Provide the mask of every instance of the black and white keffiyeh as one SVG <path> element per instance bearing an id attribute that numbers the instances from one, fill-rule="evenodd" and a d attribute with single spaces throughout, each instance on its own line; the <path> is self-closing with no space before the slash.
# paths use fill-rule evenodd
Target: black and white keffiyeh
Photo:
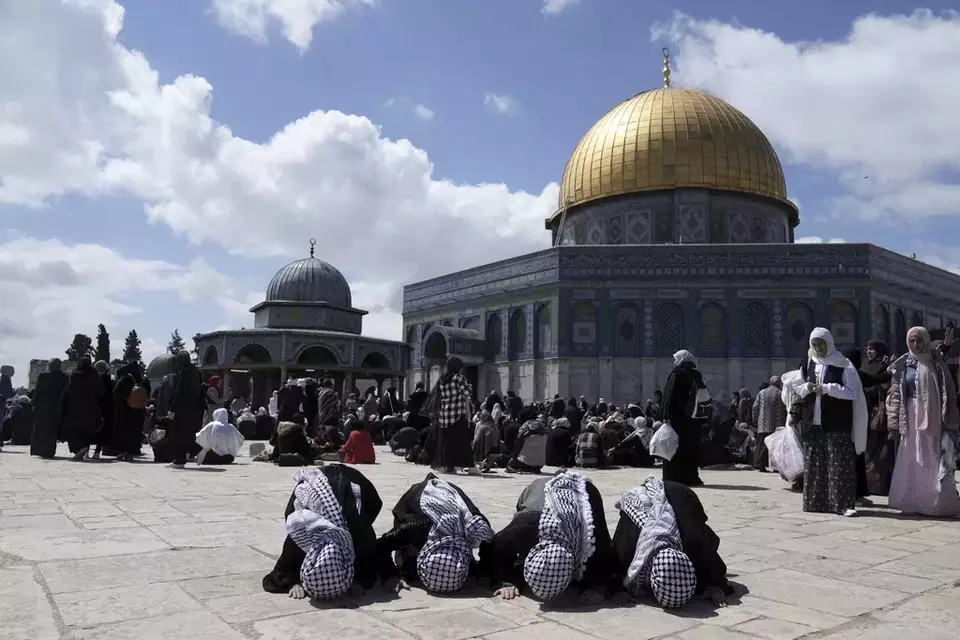
<path id="1" fill-rule="evenodd" d="M 695 592 L 697 581 L 695 569 L 691 561 L 682 551 L 682 542 L 674 511 L 666 497 L 663 480 L 650 475 L 643 484 L 625 493 L 616 505 L 640 530 L 636 551 L 624 578 L 624 586 L 631 595 L 637 596 L 649 591 L 664 608 L 680 607 L 692 598 Z"/>
<path id="2" fill-rule="evenodd" d="M 545 601 L 552 600 L 561 594 L 573 580 L 582 578 L 587 562 L 595 551 L 594 520 L 586 487 L 589 479 L 575 472 L 564 472 L 551 479 L 545 486 L 545 500 L 539 523 L 538 542 L 528 555 L 524 565 L 524 580 L 538 598 Z"/>
<path id="3" fill-rule="evenodd" d="M 454 592 L 463 586 L 468 576 L 470 563 L 473 558 L 473 549 L 479 546 L 481 542 L 493 540 L 493 531 L 484 517 L 473 514 L 457 490 L 446 481 L 439 479 L 431 479 L 426 484 L 420 497 L 420 507 L 433 523 L 427 542 L 418 554 L 417 563 L 418 576 L 426 589 L 431 592 L 440 593 Z"/>
<path id="4" fill-rule="evenodd" d="M 312 599 L 335 599 L 345 594 L 351 585 L 354 577 L 355 553 L 351 537 L 344 520 L 341 506 L 336 497 L 325 474 L 318 467 L 299 471 L 295 475 L 294 510 L 286 519 L 287 534 L 304 551 L 305 556 L 300 573 L 301 583 L 305 591 Z"/>

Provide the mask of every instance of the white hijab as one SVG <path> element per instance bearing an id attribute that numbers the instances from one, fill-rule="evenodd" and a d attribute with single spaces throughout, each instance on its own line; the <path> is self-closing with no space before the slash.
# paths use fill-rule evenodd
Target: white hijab
<path id="1" fill-rule="evenodd" d="M 696 367 L 697 361 L 693 354 L 687 350 L 680 350 L 673 355 L 674 361 L 674 365 L 677 366 L 685 362 L 692 362 Z"/>
<path id="2" fill-rule="evenodd" d="M 864 394 L 860 380 L 859 373 L 849 360 L 836 349 L 834 339 L 830 331 L 824 328 L 818 327 L 811 331 L 808 355 L 811 361 L 824 366 L 832 366 L 851 370 L 853 375 L 849 376 L 850 386 L 856 389 L 857 396 L 853 403 L 853 414 L 852 437 L 855 447 L 855 451 L 858 455 L 865 451 L 867 438 L 868 424 L 868 412 Z M 812 343 L 813 339 L 823 339 L 827 344 L 827 355 L 823 357 L 818 356 L 813 348 Z"/>
<path id="3" fill-rule="evenodd" d="M 205 450 L 210 450 L 219 455 L 227 455 L 236 456 L 244 442 L 244 438 L 237 429 L 228 423 L 228 410 L 221 408 L 214 411 L 213 420 L 201 429 L 196 438 L 196 442 Z"/>

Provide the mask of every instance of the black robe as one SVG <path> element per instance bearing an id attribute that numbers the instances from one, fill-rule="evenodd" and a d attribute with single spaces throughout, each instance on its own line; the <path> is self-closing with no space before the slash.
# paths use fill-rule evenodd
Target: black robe
<path id="1" fill-rule="evenodd" d="M 34 428 L 35 413 L 32 403 L 28 401 L 14 405 L 9 411 L 7 418 L 3 425 L 3 431 L 9 434 L 9 439 L 13 445 L 30 445 Z"/>
<path id="2" fill-rule="evenodd" d="M 100 426 L 96 434 L 95 443 L 103 446 L 107 455 L 115 455 L 114 438 L 115 407 L 114 388 L 115 383 L 110 373 L 100 374 L 102 386 L 102 392 L 97 404 L 100 414 Z"/>
<path id="3" fill-rule="evenodd" d="M 400 567 L 394 567 L 394 574 L 398 572 L 408 584 L 419 580 L 416 567 L 418 554 L 426 543 L 433 524 L 429 517 L 423 513 L 420 504 L 420 499 L 427 482 L 438 478 L 432 473 L 428 473 L 424 480 L 411 486 L 398 501 L 392 511 L 394 518 L 394 527 L 380 538 L 378 545 L 382 553 L 391 554 L 398 552 Z M 466 494 L 456 484 L 448 483 L 457 491 L 472 514 L 487 519 Z M 479 576 L 477 563 L 472 559 L 468 575 Z"/>
<path id="4" fill-rule="evenodd" d="M 78 368 L 70 375 L 68 384 L 61 398 L 60 415 L 63 435 L 68 441 L 71 453 L 76 453 L 96 442 L 96 435 L 101 425 L 98 404 L 103 391 L 101 376 L 89 365 L 85 368 Z"/>
<path id="5" fill-rule="evenodd" d="M 539 541 L 539 522 L 542 508 L 544 487 L 551 478 L 541 478 L 530 484 L 521 495 L 517 505 L 517 511 L 509 524 L 494 536 L 491 542 L 482 544 L 480 548 L 480 571 L 488 576 L 494 590 L 506 586 L 514 586 L 522 592 L 527 588 L 523 573 L 525 561 L 530 552 Z M 587 561 L 582 579 L 570 584 L 580 592 L 591 590 L 603 593 L 608 597 L 623 590 L 617 558 L 606 522 L 602 497 L 593 482 L 587 482 L 586 487 L 593 516 L 595 551 Z"/>
<path id="6" fill-rule="evenodd" d="M 672 459 L 663 463 L 663 478 L 691 486 L 701 486 L 702 482 L 699 477 L 699 453 L 701 437 L 701 421 L 695 420 L 687 414 L 687 401 L 702 382 L 702 376 L 691 362 L 684 362 L 674 368 L 669 375 L 664 388 L 664 404 L 663 419 L 670 424 L 679 437 L 679 447 Z"/>
<path id="7" fill-rule="evenodd" d="M 726 595 L 733 594 L 733 589 L 726 579 L 727 567 L 718 552 L 720 539 L 707 523 L 707 518 L 701 502 L 694 491 L 680 483 L 664 480 L 665 495 L 674 512 L 682 541 L 683 553 L 689 557 L 694 566 L 697 577 L 697 593 L 702 594 L 707 588 L 714 587 L 721 589 Z M 622 513 L 613 538 L 613 543 L 619 562 L 619 575 L 624 576 L 633 559 L 639 538 L 640 530 L 629 516 Z"/>
<path id="8" fill-rule="evenodd" d="M 426 427 L 430 426 L 430 418 L 420 415 L 420 411 L 428 397 L 428 393 L 423 390 L 418 390 L 411 395 L 407 403 L 406 408 L 409 413 L 407 420 L 407 425 L 415 428 L 419 430 Z"/>
<path id="9" fill-rule="evenodd" d="M 374 587 L 378 576 L 382 581 L 397 574 L 388 553 L 383 552 L 379 547 L 373 525 L 382 507 L 382 501 L 374 485 L 356 468 L 335 464 L 319 468 L 326 476 L 343 512 L 344 519 L 351 536 L 355 553 L 355 579 L 365 590 Z M 281 554 L 273 570 L 263 578 L 262 585 L 264 590 L 271 593 L 286 593 L 294 586 L 300 584 L 300 570 L 306 554 L 288 535 L 284 541 Z M 361 496 L 361 512 L 357 513 L 355 499 L 351 484 L 359 485 Z M 285 511 L 284 519 L 293 512 L 295 496 L 292 492 Z"/>
<path id="10" fill-rule="evenodd" d="M 52 459 L 55 455 L 60 429 L 60 402 L 69 381 L 68 376 L 61 371 L 48 371 L 39 374 L 34 391 L 33 403 L 34 407 L 34 431 L 31 446 L 31 455 Z"/>
<path id="11" fill-rule="evenodd" d="M 301 412 L 301 405 L 304 401 L 304 392 L 299 386 L 293 385 L 286 385 L 279 390 L 278 395 L 278 422 L 287 422 L 292 421 L 294 415 Z"/>
<path id="12" fill-rule="evenodd" d="M 142 435 L 145 413 L 145 409 L 134 409 L 128 405 L 127 400 L 134 387 L 139 383 L 130 371 L 120 370 L 114 390 L 115 411 L 114 428 L 114 445 L 118 454 L 135 454 L 141 451 Z"/>

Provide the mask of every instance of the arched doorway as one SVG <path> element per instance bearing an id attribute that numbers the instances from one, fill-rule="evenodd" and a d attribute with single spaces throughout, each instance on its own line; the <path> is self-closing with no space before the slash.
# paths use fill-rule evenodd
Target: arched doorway
<path id="1" fill-rule="evenodd" d="M 268 350 L 262 345 L 255 343 L 244 345 L 234 356 L 233 364 L 239 367 L 230 371 L 227 391 L 233 396 L 241 395 L 247 399 L 252 406 L 256 407 L 265 406 L 272 391 L 270 378 L 271 370 L 256 365 L 268 365 L 272 363 L 272 358 Z"/>
<path id="2" fill-rule="evenodd" d="M 210 344 L 204 352 L 201 364 L 203 366 L 215 365 L 219 363 L 219 355 L 218 351 L 216 347 Z"/>
<path id="3" fill-rule="evenodd" d="M 427 366 L 441 366 L 445 364 L 447 358 L 448 348 L 446 338 L 442 332 L 438 331 L 430 335 L 425 343 L 423 356 L 424 362 Z"/>
<path id="4" fill-rule="evenodd" d="M 321 345 L 313 345 L 301 351 L 297 358 L 297 364 L 312 367 L 335 366 L 339 365 L 339 360 L 334 352 L 330 349 Z"/>
<path id="5" fill-rule="evenodd" d="M 273 361 L 268 350 L 262 345 L 255 343 L 244 345 L 235 355 L 234 360 L 234 364 L 268 364 Z"/>
<path id="6" fill-rule="evenodd" d="M 369 386 L 376 386 L 378 395 L 383 392 L 382 384 L 387 377 L 392 367 L 389 361 L 385 355 L 376 351 L 372 351 L 365 356 L 360 363 L 360 368 L 365 371 L 357 375 L 354 383 L 361 391 L 365 391 Z M 382 370 L 384 375 L 376 375 L 374 372 L 378 370 Z"/>

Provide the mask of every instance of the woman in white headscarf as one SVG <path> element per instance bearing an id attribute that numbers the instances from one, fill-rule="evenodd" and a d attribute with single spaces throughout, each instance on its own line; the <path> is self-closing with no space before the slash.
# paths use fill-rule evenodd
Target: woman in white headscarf
<path id="1" fill-rule="evenodd" d="M 890 367 L 893 378 L 887 401 L 888 430 L 891 434 L 899 432 L 901 439 L 889 491 L 889 506 L 908 514 L 947 517 L 960 517 L 960 502 L 953 474 L 956 436 L 960 423 L 957 406 L 955 382 L 947 366 L 931 346 L 931 340 L 926 328 L 914 327 L 907 332 L 908 353 L 896 360 Z"/>
<path id="2" fill-rule="evenodd" d="M 836 350 L 832 334 L 825 328 L 815 328 L 810 335 L 808 355 L 800 370 L 802 379 L 795 387 L 797 396 L 805 402 L 794 405 L 802 414 L 793 418 L 799 422 L 804 448 L 803 510 L 810 512 L 837 513 L 847 516 L 856 516 L 856 456 L 865 450 L 867 431 L 867 409 L 858 371 L 849 360 Z"/>
<path id="3" fill-rule="evenodd" d="M 202 428 L 196 437 L 196 442 L 203 449 L 197 456 L 197 464 L 231 464 L 234 460 L 244 442 L 244 438 L 237 429 L 228 423 L 228 411 L 224 407 L 214 411 L 213 420 Z"/>

